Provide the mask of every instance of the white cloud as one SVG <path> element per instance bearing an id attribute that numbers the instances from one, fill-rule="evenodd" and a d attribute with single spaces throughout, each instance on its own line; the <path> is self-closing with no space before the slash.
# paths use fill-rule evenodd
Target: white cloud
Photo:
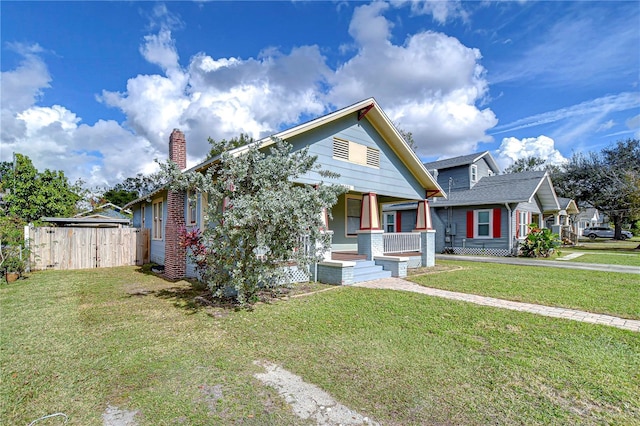
<path id="1" fill-rule="evenodd" d="M 411 1 L 400 0 L 391 2 L 397 6 L 402 6 L 408 3 L 410 4 L 412 13 L 416 15 L 432 15 L 433 19 L 440 24 L 444 24 L 455 18 L 459 18 L 465 21 L 468 19 L 469 15 L 464 9 L 461 2 L 457 0 L 450 0 L 446 1 L 440 0 L 433 0 Z"/>
<path id="2" fill-rule="evenodd" d="M 25 46 L 19 51 L 24 59 L 16 69 L 2 73 L 2 91 L 3 101 L 1 107 L 2 126 L 0 155 L 2 161 L 10 161 L 13 152 L 19 153 L 29 156 L 38 170 L 50 169 L 62 170 L 72 182 L 81 178 L 90 186 L 112 184 L 121 179 L 146 170 L 159 153 L 150 147 L 144 139 L 137 137 L 114 121 L 100 121 L 91 126 L 81 123 L 81 118 L 62 105 L 42 106 L 35 105 L 40 99 L 43 89 L 48 88 L 51 79 L 46 65 L 39 55 L 43 50 L 38 46 Z M 5 102 L 5 96 L 12 99 Z"/>
<path id="3" fill-rule="evenodd" d="M 554 140 L 546 136 L 542 135 L 534 138 L 528 138 L 518 139 L 514 137 L 504 138 L 496 153 L 495 157 L 501 169 L 505 169 L 519 159 L 529 157 L 538 157 L 546 160 L 547 164 L 553 164 L 557 165 L 565 163 L 568 160 L 556 149 Z"/>
<path id="4" fill-rule="evenodd" d="M 342 106 L 370 96 L 375 97 L 393 121 L 406 131 L 412 132 L 420 155 L 458 155 L 475 150 L 478 142 L 487 142 L 492 139 L 485 132 L 498 123 L 491 109 L 480 110 L 476 105 L 487 95 L 488 88 L 484 69 L 479 63 L 481 56 L 480 51 L 463 46 L 458 40 L 441 33 L 429 31 L 421 32 L 408 37 L 402 46 L 390 43 L 390 23 L 380 14 L 388 8 L 384 3 L 374 3 L 356 8 L 349 30 L 356 42 L 358 49 L 354 57 L 346 62 L 330 77 L 331 87 L 327 98 L 335 105 Z"/>
<path id="5" fill-rule="evenodd" d="M 59 105 L 40 105 L 40 96 L 52 80 L 34 45 L 18 69 L 3 74 L 3 93 L 23 94 L 21 98 L 2 106 L 2 156 L 14 150 L 28 154 L 38 168 L 63 169 L 72 180 L 81 176 L 91 185 L 116 183 L 125 178 L 154 168 L 153 158 L 166 159 L 168 136 L 173 128 L 182 128 L 188 139 L 188 166 L 201 160 L 209 150 L 208 137 L 216 139 L 230 138 L 244 132 L 258 138 L 368 97 L 376 97 L 391 119 L 404 130 L 412 132 L 421 155 L 457 155 L 475 151 L 477 143 L 492 140 L 485 132 L 498 122 L 491 110 L 477 107 L 487 95 L 487 84 L 479 50 L 463 46 L 458 40 L 441 33 L 426 31 L 409 36 L 401 45 L 391 43 L 392 24 L 383 14 L 391 7 L 383 2 L 355 7 L 349 31 L 353 39 L 351 57 L 335 70 L 330 68 L 318 45 L 296 46 L 286 52 L 267 46 L 254 57 L 215 57 L 203 52 L 193 55 L 183 66 L 171 30 L 183 25 L 179 17 L 170 13 L 165 6 L 157 6 L 150 18 L 156 32 L 144 36 L 139 52 L 146 61 L 159 67 L 159 73 L 131 76 L 123 92 L 103 91 L 98 100 L 121 111 L 126 117 L 124 123 L 100 120 L 92 125 L 83 123 L 79 114 Z M 445 19 L 445 15 L 431 11 L 438 19 Z"/>
<path id="6" fill-rule="evenodd" d="M 43 50 L 38 44 L 30 45 L 26 45 L 18 43 L 9 43 L 8 46 L 13 50 L 21 55 L 23 59 L 15 70 L 2 72 L 2 89 L 0 92 L 0 97 L 2 108 L 14 111 L 26 108 L 34 104 L 42 95 L 43 89 L 50 87 L 51 77 L 44 62 L 39 55 Z"/>

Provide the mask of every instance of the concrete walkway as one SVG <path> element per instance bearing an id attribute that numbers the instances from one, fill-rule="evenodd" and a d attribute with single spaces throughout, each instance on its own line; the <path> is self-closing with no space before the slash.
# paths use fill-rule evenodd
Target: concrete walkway
<path id="1" fill-rule="evenodd" d="M 631 320 L 607 315 L 591 313 L 572 309 L 552 307 L 527 303 L 517 302 L 471 294 L 455 292 L 426 287 L 398 278 L 387 278 L 365 282 L 356 283 L 352 286 L 376 289 L 386 289 L 408 291 L 438 297 L 474 303 L 481 305 L 532 313 L 550 317 L 560 318 L 590 323 L 606 325 L 636 332 L 640 332 L 640 320 Z"/>
<path id="2" fill-rule="evenodd" d="M 543 266 L 551 268 L 578 269 L 589 271 L 620 272 L 630 274 L 640 274 L 640 268 L 636 266 L 616 265 L 609 265 L 594 263 L 586 263 L 552 260 L 531 259 L 524 257 L 504 257 L 482 256 L 473 256 L 450 254 L 436 254 L 436 259 L 449 260 L 460 260 L 469 262 L 503 263 L 509 265 Z"/>
<path id="3" fill-rule="evenodd" d="M 447 260 L 452 260 L 493 263 L 497 263 L 517 265 L 548 267 L 554 267 L 568 269 L 574 269 L 625 273 L 640 274 L 640 267 L 635 266 L 615 265 L 604 264 L 582 263 L 566 261 L 542 260 L 518 257 L 503 257 L 481 256 L 453 255 L 436 254 L 436 259 Z"/>

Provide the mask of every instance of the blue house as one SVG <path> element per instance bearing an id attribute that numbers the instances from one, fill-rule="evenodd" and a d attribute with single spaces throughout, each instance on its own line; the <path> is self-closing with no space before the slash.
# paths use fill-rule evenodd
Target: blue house
<path id="1" fill-rule="evenodd" d="M 317 162 L 323 169 L 338 173 L 341 177 L 334 179 L 323 178 L 314 171 L 300 178 L 299 183 L 312 185 L 322 181 L 341 185 L 348 189 L 331 209 L 332 217 L 326 225 L 332 238 L 331 253 L 312 271 L 301 271 L 296 280 L 316 279 L 325 283 L 345 284 L 392 275 L 404 276 L 410 260 L 399 252 L 412 252 L 414 265 L 433 266 L 435 253 L 435 232 L 431 227 L 427 199 L 434 200 L 444 196 L 444 192 L 403 138 L 374 99 L 370 98 L 273 135 L 290 143 L 294 151 L 309 146 L 309 154 L 317 156 Z M 181 226 L 202 228 L 203 206 L 201 195 L 189 196 L 162 188 L 125 206 L 133 211 L 133 226 L 151 229 L 150 260 L 165 266 L 165 273 L 170 279 L 195 275 L 195 267 L 185 260 L 185 252 L 178 247 L 177 231 Z M 382 206 L 411 201 L 414 205 L 413 229 L 399 243 L 397 235 L 390 235 L 395 241 L 389 242 L 383 228 Z M 182 131 L 174 130 L 169 139 L 170 158 L 182 168 L 186 169 L 186 141 Z M 190 169 L 201 172 L 220 161 L 218 156 Z M 268 137 L 256 142 L 264 148 L 274 142 Z M 402 251 L 399 244 L 404 244 Z"/>
<path id="2" fill-rule="evenodd" d="M 548 227 L 560 235 L 562 226 L 561 220 L 567 206 L 561 206 L 548 173 L 541 171 L 526 172 L 500 175 L 500 171 L 489 151 L 472 154 L 423 164 L 447 192 L 447 199 L 434 199 L 430 204 L 431 209 L 432 227 L 437 231 L 435 245 L 436 253 L 446 252 L 460 254 L 480 254 L 502 256 L 517 254 L 518 244 L 525 239 L 529 230 L 528 225 L 533 223 L 542 228 Z M 404 221 L 412 217 L 417 209 L 413 202 L 384 207 L 383 215 L 390 222 L 396 221 L 398 230 L 405 231 Z"/>

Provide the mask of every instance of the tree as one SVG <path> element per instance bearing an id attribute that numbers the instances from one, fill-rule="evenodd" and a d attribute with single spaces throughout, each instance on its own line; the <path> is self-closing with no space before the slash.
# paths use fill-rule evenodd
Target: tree
<path id="1" fill-rule="evenodd" d="M 308 147 L 291 153 L 291 146 L 282 140 L 277 140 L 265 151 L 254 144 L 248 146 L 246 152 L 230 154 L 233 143 L 225 141 L 214 144 L 213 148 L 221 151 L 221 161 L 203 173 L 192 172 L 181 173 L 173 162 L 160 165 L 169 179 L 171 189 L 183 191 L 190 190 L 206 194 L 208 202 L 206 214 L 208 226 L 201 230 L 183 232 L 182 239 L 196 265 L 201 278 L 218 298 L 233 291 L 239 304 L 255 302 L 259 288 L 271 288 L 283 285 L 287 281 L 283 266 L 293 261 L 303 268 L 321 260 L 321 255 L 329 249 L 329 242 L 322 230 L 323 223 L 321 212 L 336 203 L 338 195 L 344 191 L 342 187 L 320 183 L 316 186 L 296 184 L 295 180 L 310 172 L 317 172 L 322 177 L 337 177 L 332 173 L 321 170 L 316 164 L 316 157 L 308 155 Z"/>
<path id="2" fill-rule="evenodd" d="M 130 177 L 119 183 L 103 191 L 100 196 L 96 201 L 98 205 L 108 202 L 121 207 L 160 188 L 166 184 L 166 179 L 161 170 L 147 175 L 139 173 L 134 177 Z M 92 202 L 93 206 L 96 202 Z"/>
<path id="3" fill-rule="evenodd" d="M 529 156 L 520 158 L 504 170 L 504 174 L 516 173 L 530 171 L 540 171 L 545 169 L 546 160 L 539 157 L 533 156 Z"/>
<path id="4" fill-rule="evenodd" d="M 137 191 L 128 191 L 121 189 L 117 189 L 113 188 L 103 193 L 104 199 L 113 204 L 117 206 L 122 207 L 127 204 L 139 198 Z"/>
<path id="5" fill-rule="evenodd" d="M 15 154 L 15 166 L 8 170 L 3 167 L 4 174 L 0 183 L 0 190 L 3 194 L 4 211 L 7 215 L 20 218 L 26 222 L 38 221 L 42 217 L 62 217 L 74 215 L 76 208 L 76 203 L 80 198 L 80 188 L 69 184 L 68 180 L 62 171 L 52 171 L 47 169 L 41 173 L 34 167 L 29 157 L 19 154 Z"/>
<path id="6" fill-rule="evenodd" d="M 233 137 L 228 141 L 224 139 L 218 142 L 211 138 L 208 138 L 208 142 L 210 143 L 211 147 L 210 151 L 207 156 L 206 160 L 210 159 L 222 154 L 223 150 L 229 150 L 243 146 L 248 145 L 255 140 L 247 134 L 242 133 L 237 137 Z"/>
<path id="7" fill-rule="evenodd" d="M 585 154 L 575 153 L 567 164 L 562 167 L 562 174 L 554 181 L 558 195 L 574 199 L 580 203 L 585 203 L 605 213 L 613 223 L 615 228 L 615 239 L 621 239 L 621 225 L 631 220 L 640 208 L 638 196 L 638 185 L 640 173 L 640 140 L 634 139 L 629 139 L 625 141 L 618 141 L 615 145 L 605 148 L 599 153 L 592 153 Z"/>

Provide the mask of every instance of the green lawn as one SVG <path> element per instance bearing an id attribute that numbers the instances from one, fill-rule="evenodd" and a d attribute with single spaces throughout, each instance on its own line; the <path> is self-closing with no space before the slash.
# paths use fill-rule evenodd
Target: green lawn
<path id="1" fill-rule="evenodd" d="M 606 264 L 615 265 L 636 266 L 640 267 L 640 253 L 636 254 L 612 253 L 597 253 L 599 254 L 586 253 L 579 257 L 569 260 L 572 262 L 585 263 Z"/>
<path id="2" fill-rule="evenodd" d="M 640 243 L 640 239 L 634 237 L 634 240 L 618 241 L 610 239 L 600 239 L 593 242 L 581 240 L 578 246 L 571 248 L 565 248 L 561 249 L 560 257 L 564 256 L 577 252 L 585 254 L 570 261 L 575 262 L 635 266 L 640 266 L 640 251 L 635 249 Z"/>
<path id="3" fill-rule="evenodd" d="M 597 313 L 608 314 L 633 319 L 640 319 L 640 275 L 624 273 L 572 270 L 546 267 L 523 266 L 457 261 L 439 261 L 439 265 L 457 266 L 459 270 L 438 274 L 432 274 L 410 277 L 410 280 L 422 285 L 443 289 L 494 297 L 523 302 L 570 308 Z"/>
<path id="4" fill-rule="evenodd" d="M 387 425 L 436 424 L 640 424 L 640 333 L 433 298 L 411 293 L 344 287 L 275 303 L 258 305 L 252 312 L 199 307 L 191 302 L 196 294 L 185 282 L 171 283 L 130 267 L 91 271 L 33 273 L 27 280 L 0 287 L 1 423 L 24 425 L 48 413 L 63 412 L 69 416 L 69 425 L 98 425 L 107 405 L 140 412 L 136 418 L 140 425 L 277 424 L 301 424 L 278 394 L 252 377 L 259 369 L 252 361 L 269 359 L 326 390 L 344 404 Z M 461 276 L 454 272 L 433 275 L 457 281 Z M 214 387 L 220 391 L 216 398 L 210 391 Z"/>

